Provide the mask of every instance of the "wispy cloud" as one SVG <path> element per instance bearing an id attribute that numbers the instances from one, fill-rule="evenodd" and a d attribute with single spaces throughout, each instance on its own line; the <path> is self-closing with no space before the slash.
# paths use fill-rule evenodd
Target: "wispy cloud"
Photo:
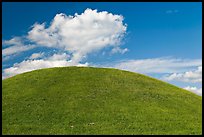
<path id="1" fill-rule="evenodd" d="M 194 93 L 198 95 L 202 96 L 202 88 L 192 87 L 188 86 L 183 89 L 185 89 Z"/>
<path id="2" fill-rule="evenodd" d="M 53 54 L 52 56 L 48 57 L 48 60 L 67 60 L 71 57 L 67 54 L 65 53 L 61 54 Z"/>
<path id="3" fill-rule="evenodd" d="M 123 49 L 120 48 L 120 47 L 116 47 L 111 50 L 111 54 L 119 53 L 123 54 L 129 51 L 127 48 Z"/>
<path id="4" fill-rule="evenodd" d="M 31 59 L 36 59 L 40 58 L 44 56 L 44 52 L 39 52 L 41 53 L 34 53 L 28 58 Z"/>
<path id="5" fill-rule="evenodd" d="M 201 83 L 202 81 L 202 66 L 200 66 L 195 70 L 193 70 L 182 73 L 174 73 L 163 77 L 164 80 L 171 81 L 180 81 L 184 82 L 197 83 Z"/>
<path id="6" fill-rule="evenodd" d="M 2 53 L 3 57 L 12 55 L 20 53 L 31 49 L 35 48 L 35 46 L 31 44 L 24 44 L 22 39 L 18 37 L 16 37 L 12 38 L 13 39 L 7 41 L 3 41 L 2 44 L 8 46 L 2 50 Z"/>
<path id="7" fill-rule="evenodd" d="M 25 60 L 19 63 L 15 63 L 12 67 L 4 69 L 3 72 L 2 78 L 4 79 L 10 77 L 14 76 L 18 74 L 35 70 L 45 68 L 59 67 L 72 66 L 88 66 L 88 63 L 83 64 L 77 63 L 79 64 L 76 64 L 70 60 L 69 61 L 66 59 L 70 56 L 64 53 L 62 54 L 53 54 L 52 56 L 44 58 L 45 59 L 31 60 L 32 59 Z"/>
<path id="8" fill-rule="evenodd" d="M 9 40 L 6 40 L 2 41 L 2 45 L 18 45 L 22 44 L 21 40 L 22 41 L 20 37 L 15 37 Z"/>
<path id="9" fill-rule="evenodd" d="M 113 62 L 109 64 L 106 64 L 103 66 L 117 68 L 119 69 L 126 70 L 134 72 L 149 74 L 152 73 L 175 73 L 182 72 L 190 70 L 194 67 L 197 67 L 202 65 L 202 60 L 200 59 L 180 59 L 168 57 L 163 57 L 159 58 L 142 59 L 132 60 L 124 60 L 116 62 Z"/>

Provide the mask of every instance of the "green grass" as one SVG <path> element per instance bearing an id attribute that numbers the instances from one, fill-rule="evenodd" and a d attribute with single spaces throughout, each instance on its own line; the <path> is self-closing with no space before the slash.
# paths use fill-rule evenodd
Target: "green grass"
<path id="1" fill-rule="evenodd" d="M 190 92 L 169 84 L 140 74 L 113 69 L 80 67 L 67 67 L 63 68 L 55 68 L 38 70 L 22 74 L 6 79 L 2 81 L 2 131 L 3 134 L 202 134 L 202 97 L 194 94 Z"/>

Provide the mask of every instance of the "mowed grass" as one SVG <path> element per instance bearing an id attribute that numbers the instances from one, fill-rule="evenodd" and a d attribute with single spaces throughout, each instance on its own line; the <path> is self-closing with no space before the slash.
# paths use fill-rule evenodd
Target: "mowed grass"
<path id="1" fill-rule="evenodd" d="M 202 97 L 164 82 L 140 74 L 113 69 L 81 67 L 66 67 L 64 68 L 54 68 L 38 70 L 22 74 L 6 79 L 2 81 L 2 131 L 3 134 L 202 134 Z"/>

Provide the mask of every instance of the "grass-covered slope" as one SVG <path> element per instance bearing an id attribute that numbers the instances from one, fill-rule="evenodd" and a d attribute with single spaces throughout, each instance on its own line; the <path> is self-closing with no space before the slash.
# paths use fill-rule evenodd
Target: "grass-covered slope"
<path id="1" fill-rule="evenodd" d="M 161 81 L 139 74 L 114 69 L 110 69 L 79 67 L 67 67 L 65 68 L 55 68 L 38 70 L 22 74 L 6 79 L 2 81 L 2 97 L 2 129 L 3 134 L 202 134 L 202 98 L 192 93 Z"/>

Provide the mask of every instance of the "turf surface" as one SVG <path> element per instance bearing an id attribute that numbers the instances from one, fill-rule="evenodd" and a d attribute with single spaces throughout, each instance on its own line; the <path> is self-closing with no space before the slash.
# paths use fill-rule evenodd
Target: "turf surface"
<path id="1" fill-rule="evenodd" d="M 2 81 L 2 133 L 5 134 L 202 134 L 202 97 L 185 90 L 161 81 L 140 74 L 113 69 L 81 67 L 66 67 L 64 68 L 54 68 L 38 70 L 22 74 L 6 79 Z"/>

